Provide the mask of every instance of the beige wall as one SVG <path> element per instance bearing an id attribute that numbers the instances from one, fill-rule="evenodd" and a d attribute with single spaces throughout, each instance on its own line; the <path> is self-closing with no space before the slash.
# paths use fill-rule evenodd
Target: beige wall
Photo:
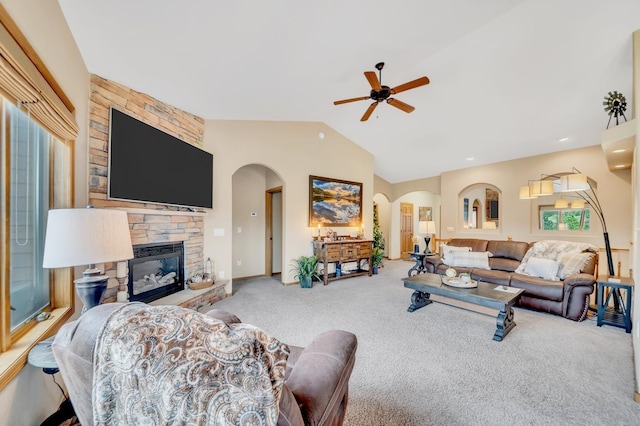
<path id="1" fill-rule="evenodd" d="M 79 136 L 75 143 L 75 205 L 87 205 L 87 152 L 89 75 L 57 2 L 53 1 L 27 0 L 0 0 L 0 2 L 23 33 L 75 107 L 76 120 L 79 125 Z M 0 410 L 3 424 L 22 425 L 32 425 L 39 424 L 57 409 L 62 399 L 62 395 L 49 376 L 44 374 L 41 369 L 27 365 L 0 393 Z"/>
<path id="2" fill-rule="evenodd" d="M 234 209 L 234 198 L 247 190 L 264 203 L 265 177 L 255 178 L 256 185 L 262 190 L 261 195 L 250 190 L 252 180 L 243 175 L 242 183 L 234 181 L 233 175 L 245 165 L 260 165 L 272 170 L 282 180 L 283 192 L 283 233 L 282 282 L 287 283 L 295 282 L 291 270 L 293 258 L 312 254 L 311 238 L 317 230 L 308 226 L 309 210 L 309 175 L 313 175 L 359 182 L 363 182 L 363 220 L 366 225 L 365 236 L 372 237 L 373 159 L 372 155 L 324 124 L 312 122 L 280 122 L 205 120 L 205 149 L 214 154 L 214 207 L 205 219 L 205 257 L 210 256 L 216 263 L 219 275 L 221 270 L 226 277 L 241 276 L 236 274 L 237 262 L 236 253 L 243 252 L 243 266 L 247 261 L 260 265 L 260 269 L 251 270 L 251 274 L 264 273 L 264 232 L 257 232 L 249 238 L 238 239 L 234 224 L 243 221 L 247 212 Z M 333 229 L 341 234 L 357 232 L 358 228 L 338 227 Z M 259 220 L 264 222 L 264 211 L 259 211 Z M 318 132 L 324 132 L 325 136 L 322 140 L 318 138 Z M 227 291 L 231 292 L 233 286 L 230 282 Z"/>

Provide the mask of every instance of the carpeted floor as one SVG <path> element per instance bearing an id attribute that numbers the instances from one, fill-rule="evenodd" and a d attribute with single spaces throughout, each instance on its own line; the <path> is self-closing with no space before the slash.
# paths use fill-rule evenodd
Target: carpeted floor
<path id="1" fill-rule="evenodd" d="M 275 278 L 259 278 L 234 281 L 234 295 L 214 305 L 234 313 L 243 321 L 257 326 L 286 343 L 305 346 L 320 332 L 330 329 L 344 329 L 357 334 L 359 344 L 356 363 L 350 382 L 350 393 L 345 425 L 386 425 L 640 425 L 640 404 L 633 402 L 634 385 L 631 336 L 622 329 L 608 326 L 597 327 L 593 319 L 578 323 L 557 316 L 516 308 L 515 320 L 517 325 L 501 343 L 492 340 L 496 322 L 494 314 L 489 315 L 435 303 L 411 313 L 407 312 L 412 290 L 404 288 L 401 279 L 413 264 L 402 261 L 388 261 L 378 276 L 353 278 L 331 282 L 326 287 L 317 282 L 312 289 L 281 285 Z"/>

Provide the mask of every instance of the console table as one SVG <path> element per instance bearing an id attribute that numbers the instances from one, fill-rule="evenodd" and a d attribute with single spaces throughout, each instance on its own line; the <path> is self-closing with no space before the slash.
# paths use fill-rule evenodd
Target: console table
<path id="1" fill-rule="evenodd" d="M 341 240 L 337 241 L 314 241 L 314 254 L 323 265 L 323 281 L 326 286 L 329 281 L 367 274 L 371 277 L 372 273 L 371 262 L 372 264 L 372 257 L 373 240 Z M 342 268 L 342 264 L 356 262 L 356 269 L 347 271 Z M 341 272 L 328 274 L 329 264 L 335 264 L 336 269 Z M 363 268 L 363 261 L 367 260 L 367 269 Z"/>

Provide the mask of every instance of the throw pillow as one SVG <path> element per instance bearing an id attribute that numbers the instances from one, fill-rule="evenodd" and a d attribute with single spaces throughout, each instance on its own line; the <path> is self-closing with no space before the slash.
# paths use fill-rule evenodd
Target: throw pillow
<path id="1" fill-rule="evenodd" d="M 490 269 L 488 261 L 488 252 L 476 252 L 456 251 L 452 251 L 452 262 L 449 266 L 468 267 L 473 268 Z"/>
<path id="2" fill-rule="evenodd" d="M 558 259 L 560 263 L 560 269 L 558 272 L 558 277 L 562 280 L 573 274 L 579 273 L 582 269 L 590 260 L 593 255 L 592 253 L 567 253 L 559 255 Z"/>
<path id="3" fill-rule="evenodd" d="M 442 243 L 441 248 L 441 253 L 442 259 L 444 263 L 451 266 L 452 257 L 452 253 L 456 251 L 469 252 L 471 251 L 471 247 L 466 247 L 450 246 Z"/>
<path id="4" fill-rule="evenodd" d="M 555 260 L 535 257 L 530 257 L 524 269 L 524 273 L 528 275 L 550 280 L 558 280 L 558 277 L 557 277 L 560 266 L 560 262 Z"/>

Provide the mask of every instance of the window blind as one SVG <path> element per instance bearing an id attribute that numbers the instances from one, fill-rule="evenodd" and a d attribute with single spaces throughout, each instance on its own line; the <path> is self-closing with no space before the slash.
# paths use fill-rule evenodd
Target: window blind
<path id="1" fill-rule="evenodd" d="M 0 85 L 8 96 L 19 105 L 24 104 L 29 106 L 31 117 L 52 133 L 64 140 L 75 140 L 78 133 L 78 126 L 73 115 L 51 87 L 4 26 L 0 24 Z"/>

